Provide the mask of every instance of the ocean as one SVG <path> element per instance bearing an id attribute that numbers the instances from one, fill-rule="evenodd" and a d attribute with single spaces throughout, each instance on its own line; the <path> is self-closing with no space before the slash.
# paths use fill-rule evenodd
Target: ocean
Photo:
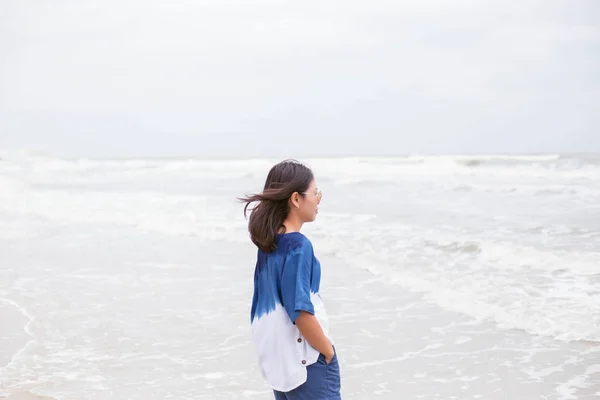
<path id="1" fill-rule="evenodd" d="M 314 158 L 300 159 L 312 168 L 323 195 L 317 220 L 303 228 L 323 266 L 322 294 L 329 313 L 341 367 L 344 399 L 589 399 L 600 398 L 600 154 L 554 154 Z M 259 373 L 250 337 L 249 313 L 256 250 L 248 239 L 247 224 L 237 196 L 260 191 L 269 168 L 281 159 L 209 160 L 196 159 L 72 160 L 6 151 L 0 155 L 0 398 L 105 399 L 271 399 L 271 393 Z"/>

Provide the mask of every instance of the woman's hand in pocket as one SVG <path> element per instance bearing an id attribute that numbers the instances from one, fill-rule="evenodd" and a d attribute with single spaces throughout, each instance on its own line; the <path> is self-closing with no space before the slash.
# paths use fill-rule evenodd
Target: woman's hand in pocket
<path id="1" fill-rule="evenodd" d="M 331 346 L 328 352 L 323 354 L 324 355 L 326 364 L 329 365 L 335 355 L 335 352 L 333 346 Z"/>

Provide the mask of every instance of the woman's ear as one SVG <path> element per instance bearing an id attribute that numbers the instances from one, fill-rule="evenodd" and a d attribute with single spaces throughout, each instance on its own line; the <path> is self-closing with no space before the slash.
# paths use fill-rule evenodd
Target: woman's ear
<path id="1" fill-rule="evenodd" d="M 298 192 L 294 192 L 290 197 L 291 206 L 294 208 L 298 209 L 300 205 L 299 201 L 299 197 L 300 197 Z"/>

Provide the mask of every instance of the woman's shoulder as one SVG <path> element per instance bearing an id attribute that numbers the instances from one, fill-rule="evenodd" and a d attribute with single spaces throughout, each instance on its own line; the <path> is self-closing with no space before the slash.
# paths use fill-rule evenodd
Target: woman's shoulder
<path id="1" fill-rule="evenodd" d="M 300 232 L 291 232 L 289 233 L 281 234 L 281 239 L 287 243 L 287 249 L 288 253 L 307 252 L 313 253 L 313 247 L 310 239 Z"/>

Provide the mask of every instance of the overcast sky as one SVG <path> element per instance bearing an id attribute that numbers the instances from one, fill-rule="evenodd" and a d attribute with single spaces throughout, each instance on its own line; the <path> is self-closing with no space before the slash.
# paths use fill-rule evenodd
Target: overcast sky
<path id="1" fill-rule="evenodd" d="M 3 0 L 0 4 L 0 148 L 40 150 L 63 156 L 110 157 L 169 156 L 263 156 L 358 155 L 424 153 L 475 153 L 600 151 L 600 1 L 458 0 L 297 1 L 153 0 Z"/>

